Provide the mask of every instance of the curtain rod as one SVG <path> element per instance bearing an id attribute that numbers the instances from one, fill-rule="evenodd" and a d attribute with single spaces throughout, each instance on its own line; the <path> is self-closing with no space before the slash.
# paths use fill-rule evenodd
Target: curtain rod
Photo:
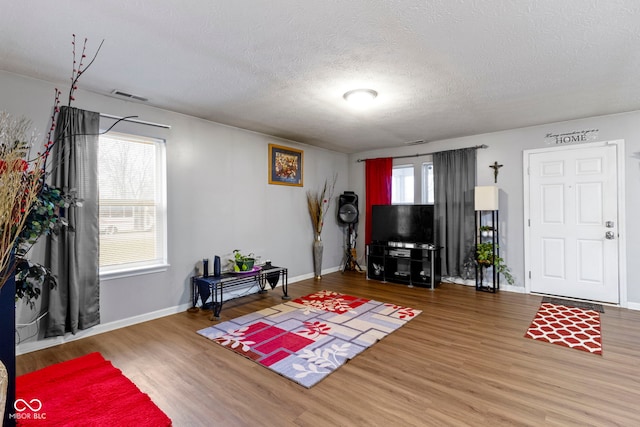
<path id="1" fill-rule="evenodd" d="M 139 116 L 132 116 L 122 117 L 104 113 L 100 113 L 100 117 L 102 117 L 119 121 L 125 121 L 140 124 L 157 127 L 168 129 L 172 128 L 168 125 L 157 123 L 135 119 Z"/>
<path id="2" fill-rule="evenodd" d="M 394 159 L 409 158 L 414 157 L 418 157 L 422 156 L 431 155 L 447 151 L 454 151 L 459 149 L 455 149 L 453 150 L 445 150 L 433 152 L 410 155 L 394 156 L 390 158 Z M 479 145 L 472 147 L 460 148 L 463 149 L 473 148 L 478 149 L 485 149 L 489 147 L 485 144 L 481 144 L 483 145 Z M 372 160 L 370 159 L 357 159 L 357 162 L 363 162 L 367 160 Z"/>

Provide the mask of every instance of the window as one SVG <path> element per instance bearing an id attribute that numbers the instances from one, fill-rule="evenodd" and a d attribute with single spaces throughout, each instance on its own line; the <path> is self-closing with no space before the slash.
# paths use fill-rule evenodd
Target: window
<path id="1" fill-rule="evenodd" d="M 166 218 L 165 145 L 164 140 L 110 132 L 99 137 L 98 172 L 99 188 L 100 274 L 108 276 L 135 274 L 139 272 L 150 271 L 166 266 L 167 261 L 166 236 Z"/>
<path id="2" fill-rule="evenodd" d="M 392 172 L 392 204 L 414 204 L 414 165 L 404 165 L 402 166 L 394 166 Z"/>
<path id="3" fill-rule="evenodd" d="M 434 204 L 434 183 L 433 164 L 432 162 L 422 163 L 422 203 L 427 204 Z"/>

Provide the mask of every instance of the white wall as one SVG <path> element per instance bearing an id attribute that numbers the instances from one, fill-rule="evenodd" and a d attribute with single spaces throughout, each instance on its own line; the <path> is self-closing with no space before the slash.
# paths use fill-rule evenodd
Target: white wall
<path id="1" fill-rule="evenodd" d="M 604 116 L 460 138 L 431 142 L 427 144 L 397 149 L 378 150 L 358 153 L 351 155 L 349 161 L 349 183 L 351 188 L 361 195 L 361 208 L 365 202 L 364 163 L 358 163 L 356 159 L 416 154 L 467 147 L 485 144 L 490 148 L 477 150 L 477 185 L 493 185 L 493 170 L 489 166 L 496 161 L 504 166 L 500 168 L 497 184 L 500 188 L 500 219 L 502 234 L 501 254 L 516 277 L 516 285 L 524 286 L 525 273 L 524 269 L 523 170 L 523 150 L 549 147 L 545 137 L 547 133 L 564 133 L 579 130 L 598 129 L 598 137 L 596 141 L 608 141 L 621 139 L 625 140 L 625 177 L 626 229 L 625 236 L 627 244 L 626 253 L 627 264 L 625 285 L 629 307 L 640 309 L 640 266 L 635 260 L 640 259 L 640 247 L 637 243 L 640 236 L 640 225 L 637 220 L 640 215 L 640 197 L 638 197 L 638 186 L 640 179 L 640 111 L 621 114 Z M 358 247 L 364 247 L 364 232 L 359 235 Z M 364 231 L 364 217 L 359 228 Z"/>
<path id="2" fill-rule="evenodd" d="M 189 300 L 189 280 L 196 262 L 204 257 L 228 254 L 235 248 L 253 252 L 289 268 L 290 277 L 311 277 L 313 269 L 311 251 L 313 233 L 306 207 L 306 190 L 318 188 L 337 171 L 338 179 L 335 196 L 352 189 L 360 198 L 361 220 L 359 224 L 358 251 L 360 264 L 364 267 L 364 163 L 355 162 L 359 158 L 405 155 L 487 144 L 490 148 L 478 151 L 478 185 L 490 185 L 493 181 L 491 165 L 495 160 L 504 165 L 500 170 L 498 184 L 501 189 L 501 219 L 504 239 L 503 254 L 521 287 L 524 282 L 524 248 L 522 151 L 528 149 L 547 147 L 544 137 L 548 132 L 559 133 L 585 129 L 599 129 L 599 141 L 625 139 L 626 183 L 627 294 L 630 307 L 640 308 L 640 266 L 633 261 L 640 258 L 640 248 L 636 243 L 640 234 L 640 199 L 635 197 L 640 179 L 640 111 L 434 142 L 423 145 L 358 153 L 350 156 L 275 138 L 89 92 L 78 91 L 74 107 L 122 116 L 137 115 L 144 120 L 172 125 L 167 133 L 169 253 L 170 268 L 166 272 L 106 281 L 101 284 L 101 323 L 114 323 L 187 304 Z M 54 84 L 0 71 L 0 109 L 31 118 L 35 127 L 45 133 L 52 105 Z M 270 141 L 303 149 L 305 156 L 304 188 L 267 185 L 267 154 Z M 325 269 L 335 269 L 342 264 L 344 230 L 335 222 L 335 199 L 323 232 Z M 18 324 L 30 321 L 37 314 L 19 306 Z M 238 196 L 236 184 L 248 192 Z"/>
<path id="3" fill-rule="evenodd" d="M 313 234 L 306 201 L 306 190 L 319 188 L 337 172 L 338 178 L 335 193 L 336 199 L 348 186 L 348 164 L 346 155 L 214 123 L 199 119 L 80 90 L 76 95 L 75 107 L 121 116 L 136 115 L 142 120 L 171 125 L 171 130 L 163 132 L 167 136 L 168 228 L 168 254 L 170 266 L 166 272 L 102 281 L 100 288 L 101 320 L 103 324 L 116 322 L 188 303 L 190 298 L 189 285 L 195 263 L 205 257 L 222 256 L 238 249 L 256 254 L 276 265 L 288 267 L 290 277 L 312 277 L 313 265 L 311 249 Z M 18 116 L 23 115 L 33 120 L 34 125 L 44 136 L 53 101 L 54 85 L 49 83 L 0 71 L 0 108 Z M 268 143 L 275 143 L 304 150 L 304 187 L 268 185 Z M 343 230 L 337 223 L 334 209 L 337 203 L 334 198 L 322 235 L 324 246 L 323 270 L 335 269 L 341 265 L 344 245 Z M 27 323 L 37 314 L 19 306 L 18 323 Z"/>

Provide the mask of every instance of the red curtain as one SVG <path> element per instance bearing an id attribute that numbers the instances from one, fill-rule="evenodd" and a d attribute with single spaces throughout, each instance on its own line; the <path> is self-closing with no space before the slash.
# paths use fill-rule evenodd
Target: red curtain
<path id="1" fill-rule="evenodd" d="M 366 160 L 366 200 L 365 223 L 365 244 L 371 243 L 371 227 L 372 205 L 387 205 L 391 204 L 392 175 L 392 158 L 378 158 L 376 159 L 370 159 Z"/>

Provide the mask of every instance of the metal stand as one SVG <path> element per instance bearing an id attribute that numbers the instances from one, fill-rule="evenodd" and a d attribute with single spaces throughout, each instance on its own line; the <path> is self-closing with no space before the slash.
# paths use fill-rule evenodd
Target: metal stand
<path id="1" fill-rule="evenodd" d="M 262 269 L 254 273 L 243 274 L 230 272 L 221 274 L 220 276 L 210 276 L 206 277 L 198 276 L 191 277 L 193 303 L 190 311 L 197 311 L 196 305 L 199 296 L 205 310 L 209 307 L 205 302 L 211 294 L 212 298 L 211 307 L 213 311 L 211 320 L 219 320 L 222 307 L 224 301 L 224 288 L 229 289 L 255 283 L 259 286 L 259 293 L 266 292 L 266 286 L 269 285 L 272 291 L 277 285 L 281 278 L 282 281 L 283 300 L 288 300 L 292 298 L 288 294 L 288 269 L 267 264 Z"/>
<path id="2" fill-rule="evenodd" d="M 490 244 L 492 253 L 491 258 L 491 264 L 483 266 L 476 262 L 476 290 L 481 291 L 494 293 L 498 291 L 500 287 L 500 280 L 496 265 L 494 260 L 499 257 L 499 249 L 498 245 L 499 239 L 498 231 L 499 225 L 498 210 L 490 211 L 476 211 L 475 222 L 475 237 L 476 247 L 480 244 Z M 490 212 L 491 237 L 483 237 L 481 229 L 483 226 L 483 212 Z M 491 283 L 484 283 L 486 269 L 490 267 L 492 271 Z"/>
<path id="3" fill-rule="evenodd" d="M 354 224 L 351 222 L 348 226 L 347 245 L 345 256 L 345 263 L 342 272 L 346 271 L 346 270 L 363 272 L 356 259 L 355 243 L 352 247 L 352 240 L 355 240 L 355 235 Z"/>

